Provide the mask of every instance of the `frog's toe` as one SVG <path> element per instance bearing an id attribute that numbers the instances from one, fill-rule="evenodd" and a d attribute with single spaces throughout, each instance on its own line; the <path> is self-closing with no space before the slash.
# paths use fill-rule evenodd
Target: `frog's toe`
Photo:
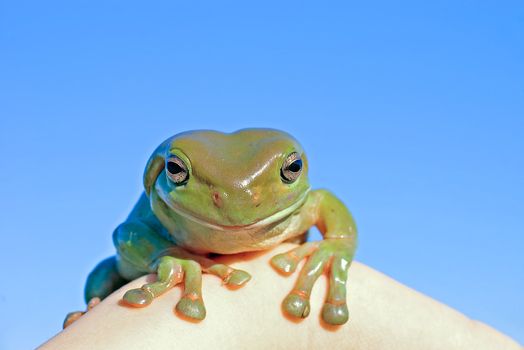
<path id="1" fill-rule="evenodd" d="M 206 315 L 206 310 L 201 298 L 199 296 L 192 294 L 194 295 L 187 295 L 183 297 L 179 301 L 176 306 L 176 311 L 190 318 L 197 320 L 203 320 Z"/>
<path id="2" fill-rule="evenodd" d="M 308 316 L 310 312 L 310 303 L 308 298 L 292 293 L 287 296 L 284 300 L 282 305 L 285 312 L 290 315 L 296 317 L 300 318 L 304 318 Z"/>
<path id="3" fill-rule="evenodd" d="M 123 297 L 123 301 L 127 304 L 134 307 L 144 307 L 152 303 L 154 297 L 150 291 L 140 288 L 136 288 L 138 289 L 133 289 L 129 290 L 125 293 Z"/>
<path id="4" fill-rule="evenodd" d="M 74 322 L 78 320 L 81 316 L 85 314 L 85 312 L 77 311 L 78 312 L 74 312 L 68 313 L 63 323 L 63 327 L 64 329 L 69 326 Z"/>
<path id="5" fill-rule="evenodd" d="M 224 283 L 227 285 L 235 287 L 241 287 L 251 279 L 251 275 L 248 273 L 242 270 L 234 270 L 224 278 Z"/>
<path id="6" fill-rule="evenodd" d="M 284 253 L 286 254 L 279 254 L 274 256 L 270 261 L 271 265 L 278 271 L 285 274 L 290 274 L 296 270 L 297 265 L 297 261 L 289 258 L 288 254 Z"/>
<path id="7" fill-rule="evenodd" d="M 100 304 L 101 300 L 101 298 L 99 297 L 94 297 L 90 299 L 87 305 L 87 311 L 91 310 L 93 308 L 99 304 Z"/>
<path id="8" fill-rule="evenodd" d="M 339 305 L 335 305 L 330 303 L 325 303 L 322 310 L 322 319 L 327 323 L 333 325 L 341 325 L 347 322 L 349 317 L 348 309 L 346 303 L 344 303 Z"/>
<path id="9" fill-rule="evenodd" d="M 191 260 L 187 260 L 182 263 L 184 268 L 185 274 L 184 279 L 185 285 L 183 294 L 175 309 L 179 313 L 185 316 L 198 321 L 204 319 L 206 315 L 206 312 L 202 296 L 202 274 L 200 265 L 196 262 Z"/>
<path id="10" fill-rule="evenodd" d="M 336 325 L 341 325 L 347 322 L 349 317 L 348 314 L 348 309 L 346 301 L 347 280 L 349 265 L 350 265 L 347 258 L 337 256 L 334 257 L 330 266 L 329 283 L 330 286 L 328 290 L 328 294 L 322 310 L 322 319 L 329 324 Z"/>
<path id="11" fill-rule="evenodd" d="M 204 268 L 205 272 L 215 275 L 222 279 L 225 285 L 229 286 L 234 288 L 243 286 L 246 283 L 251 279 L 251 275 L 243 270 L 238 270 L 231 267 L 227 265 L 213 262 L 209 260 L 205 263 L 210 266 Z"/>
<path id="12" fill-rule="evenodd" d="M 276 255 L 270 260 L 271 265 L 278 271 L 284 274 L 289 275 L 295 271 L 300 261 L 314 253 L 318 246 L 318 242 L 307 242 L 287 252 Z"/>
<path id="13" fill-rule="evenodd" d="M 89 300 L 89 301 L 87 305 L 86 311 L 79 311 L 68 313 L 63 323 L 63 327 L 64 329 L 69 326 L 74 322 L 76 321 L 88 311 L 95 307 L 97 305 L 102 301 L 99 297 L 94 297 Z"/>

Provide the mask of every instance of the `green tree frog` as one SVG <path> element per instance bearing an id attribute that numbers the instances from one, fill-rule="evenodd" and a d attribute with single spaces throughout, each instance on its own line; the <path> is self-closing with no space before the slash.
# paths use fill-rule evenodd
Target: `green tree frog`
<path id="1" fill-rule="evenodd" d="M 346 285 L 348 269 L 355 253 L 357 232 L 353 218 L 344 204 L 327 190 L 311 190 L 308 178 L 308 162 L 303 149 L 293 137 L 281 131 L 270 129 L 244 129 L 230 134 L 213 131 L 191 131 L 176 135 L 163 142 L 153 153 L 147 164 L 143 178 L 144 192 L 126 220 L 116 228 L 113 234 L 116 255 L 101 262 L 88 276 L 84 294 L 89 308 L 127 282 L 145 274 L 157 273 L 157 281 L 126 291 L 122 301 L 130 306 L 141 307 L 149 305 L 155 298 L 180 283 L 184 282 L 184 290 L 175 310 L 190 319 L 201 320 L 207 315 L 202 296 L 202 272 L 216 275 L 231 287 L 239 287 L 250 281 L 250 273 L 213 261 L 209 254 L 231 254 L 269 249 L 284 241 L 298 241 L 302 244 L 287 253 L 276 255 L 271 260 L 272 267 L 284 274 L 292 274 L 302 260 L 306 259 L 294 287 L 282 303 L 283 310 L 292 317 L 303 318 L 310 314 L 309 297 L 315 281 L 327 269 L 329 277 L 329 289 L 322 310 L 322 319 L 329 324 L 338 325 L 347 323 Z M 304 242 L 307 232 L 314 224 L 324 236 L 320 242 Z M 68 314 L 64 323 L 65 327 L 81 316 L 83 312 Z"/>

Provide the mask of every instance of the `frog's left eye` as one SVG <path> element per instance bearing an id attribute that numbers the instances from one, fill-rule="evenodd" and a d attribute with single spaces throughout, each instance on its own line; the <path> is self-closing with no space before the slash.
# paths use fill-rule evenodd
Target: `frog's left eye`
<path id="1" fill-rule="evenodd" d="M 300 156 L 296 151 L 288 155 L 282 166 L 280 173 L 282 180 L 286 183 L 291 183 L 295 181 L 299 176 L 302 170 L 302 160 Z"/>
<path id="2" fill-rule="evenodd" d="M 166 165 L 166 170 L 169 177 L 175 184 L 179 185 L 183 184 L 188 181 L 189 175 L 188 169 L 185 164 L 180 158 L 176 156 L 172 156 L 167 160 Z"/>

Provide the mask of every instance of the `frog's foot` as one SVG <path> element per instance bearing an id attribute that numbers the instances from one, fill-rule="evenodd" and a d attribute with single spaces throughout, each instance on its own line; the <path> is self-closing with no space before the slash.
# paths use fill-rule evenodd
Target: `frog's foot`
<path id="1" fill-rule="evenodd" d="M 216 264 L 208 259 L 199 257 L 194 260 L 181 259 L 169 256 L 162 256 L 157 263 L 157 281 L 153 283 L 144 284 L 141 288 L 133 289 L 126 292 L 123 297 L 123 301 L 130 306 L 139 307 L 143 307 L 149 305 L 155 298 L 183 281 L 185 285 L 183 294 L 180 300 L 174 309 L 181 314 L 192 319 L 201 320 L 205 318 L 206 312 L 202 297 L 202 271 L 216 275 L 223 279 L 224 283 L 231 286 L 242 286 L 250 279 L 250 275 L 243 271 L 233 269 L 226 265 L 220 264 Z"/>
<path id="2" fill-rule="evenodd" d="M 88 302 L 86 311 L 82 311 L 72 312 L 68 314 L 67 315 L 63 323 L 63 327 L 64 329 L 80 318 L 82 316 L 88 311 L 92 309 L 92 308 L 100 303 L 101 299 L 97 297 L 94 297 Z"/>
<path id="3" fill-rule="evenodd" d="M 310 304 L 309 299 L 314 283 L 326 268 L 329 272 L 329 283 L 328 294 L 322 310 L 322 318 L 327 324 L 340 325 L 346 323 L 348 319 L 348 310 L 346 302 L 346 291 L 347 273 L 353 256 L 354 246 L 353 240 L 342 238 L 326 239 L 320 242 L 308 242 L 288 252 L 274 256 L 271 260 L 272 267 L 285 274 L 290 274 L 295 271 L 299 262 L 307 257 L 307 261 L 301 271 L 294 288 L 283 301 L 283 310 L 289 315 L 300 318 L 306 318 L 310 312 Z"/>
<path id="4" fill-rule="evenodd" d="M 123 301 L 127 304 L 134 307 L 144 307 L 150 304 L 154 298 L 160 295 L 183 281 L 186 269 L 189 264 L 189 260 L 183 260 L 168 256 L 164 256 L 159 259 L 156 266 L 157 278 L 156 282 L 144 284 L 141 288 L 131 289 L 126 292 L 123 297 Z"/>

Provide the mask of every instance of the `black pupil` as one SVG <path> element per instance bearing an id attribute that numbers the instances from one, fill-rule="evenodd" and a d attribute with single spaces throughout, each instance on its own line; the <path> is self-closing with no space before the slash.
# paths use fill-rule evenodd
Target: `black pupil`
<path id="1" fill-rule="evenodd" d="M 180 165 L 174 162 L 168 162 L 167 168 L 170 174 L 178 174 L 186 171 L 185 170 L 185 169 L 180 166 Z"/>
<path id="2" fill-rule="evenodd" d="M 297 159 L 288 166 L 288 170 L 292 172 L 296 172 L 300 171 L 300 170 L 302 166 L 302 161 L 301 159 Z"/>

